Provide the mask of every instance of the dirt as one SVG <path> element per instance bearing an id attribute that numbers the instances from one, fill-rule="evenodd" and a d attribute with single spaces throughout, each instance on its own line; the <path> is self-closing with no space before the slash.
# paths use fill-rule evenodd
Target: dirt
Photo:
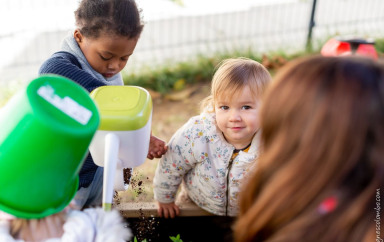
<path id="1" fill-rule="evenodd" d="M 182 91 L 178 92 L 172 93 L 163 97 L 154 98 L 153 101 L 154 105 L 153 110 L 152 128 L 154 135 L 155 135 L 164 140 L 169 140 L 175 131 L 180 127 L 191 117 L 195 115 L 199 114 L 200 103 L 205 97 L 209 95 L 209 91 L 210 89 L 209 84 L 205 83 L 206 84 L 197 84 L 193 86 L 188 87 Z"/>
<path id="2" fill-rule="evenodd" d="M 196 242 L 214 242 L 218 241 L 223 242 L 230 242 L 234 241 L 232 231 L 233 222 L 235 221 L 233 217 L 215 216 L 205 216 L 201 217 L 177 217 L 173 219 L 167 219 L 154 217 L 150 218 L 133 218 L 127 219 L 128 225 L 138 242 L 146 241 L 149 242 L 171 242 L 170 236 L 175 237 L 179 235 L 181 240 L 175 240 L 173 241 Z M 130 241 L 135 241 L 134 238 Z"/>
<path id="3" fill-rule="evenodd" d="M 139 210 L 140 216 L 136 219 L 128 219 L 127 222 L 129 223 L 129 227 L 134 235 L 136 237 L 137 241 L 159 241 L 160 235 L 160 223 L 158 218 L 145 216 L 144 212 L 140 208 Z"/>

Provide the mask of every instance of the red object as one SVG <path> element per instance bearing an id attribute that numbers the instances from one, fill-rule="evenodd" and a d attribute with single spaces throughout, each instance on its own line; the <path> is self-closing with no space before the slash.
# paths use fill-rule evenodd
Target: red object
<path id="1" fill-rule="evenodd" d="M 324 214 L 330 213 L 331 212 L 337 207 L 338 201 L 336 197 L 332 196 L 327 198 L 319 205 L 318 209 L 319 213 Z"/>
<path id="2" fill-rule="evenodd" d="M 361 39 L 349 39 L 341 40 L 334 38 L 330 38 L 332 39 L 328 40 L 321 50 L 321 54 L 324 56 L 338 56 L 351 55 L 355 54 L 370 57 L 374 59 L 378 59 L 378 55 L 374 47 L 374 41 L 368 41 Z"/>

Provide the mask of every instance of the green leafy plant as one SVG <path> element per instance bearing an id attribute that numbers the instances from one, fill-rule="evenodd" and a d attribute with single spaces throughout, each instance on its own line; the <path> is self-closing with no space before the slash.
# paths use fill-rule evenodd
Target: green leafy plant
<path id="1" fill-rule="evenodd" d="M 169 238 L 170 238 L 172 242 L 182 242 L 184 241 L 180 238 L 180 234 L 176 235 L 178 236 L 169 236 Z M 133 242 L 139 242 L 136 236 L 135 235 Z M 145 239 L 140 242 L 147 242 L 147 240 Z"/>
<path id="2" fill-rule="evenodd" d="M 384 38 L 380 39 L 376 39 L 375 42 L 375 47 L 377 51 L 378 53 L 379 51 L 379 54 L 383 55 L 384 51 Z"/>
<path id="3" fill-rule="evenodd" d="M 138 240 L 136 236 L 134 238 L 134 242 L 138 242 Z M 147 242 L 147 240 L 145 239 L 140 242 Z"/>
<path id="4" fill-rule="evenodd" d="M 176 237 L 174 236 L 170 236 L 169 238 L 174 242 L 182 242 L 184 241 L 180 239 L 180 235 L 179 233 Z"/>

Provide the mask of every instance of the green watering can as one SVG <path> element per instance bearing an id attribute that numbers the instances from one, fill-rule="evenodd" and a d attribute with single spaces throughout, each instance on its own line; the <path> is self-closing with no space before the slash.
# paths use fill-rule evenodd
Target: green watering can
<path id="1" fill-rule="evenodd" d="M 31 81 L 29 85 L 14 95 L 0 111 L 0 210 L 21 218 L 41 218 L 59 212 L 70 203 L 78 189 L 78 174 L 88 150 L 91 141 L 99 125 L 100 120 L 98 110 L 95 104 L 87 91 L 73 81 L 59 76 L 45 75 Z"/>

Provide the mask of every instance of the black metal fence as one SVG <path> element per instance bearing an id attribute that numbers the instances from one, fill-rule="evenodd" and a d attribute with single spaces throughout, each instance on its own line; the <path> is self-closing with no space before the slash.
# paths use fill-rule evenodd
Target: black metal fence
<path id="1" fill-rule="evenodd" d="M 142 8 L 146 26 L 135 51 L 126 68 L 130 72 L 138 70 L 143 65 L 151 65 L 174 61 L 187 60 L 199 54 L 210 54 L 232 50 L 251 49 L 257 52 L 265 52 L 271 50 L 283 50 L 288 52 L 304 49 L 309 42 L 315 45 L 320 41 L 336 35 L 352 35 L 361 37 L 384 38 L 384 0 L 282 0 L 278 1 L 266 0 L 249 0 L 244 8 L 217 13 L 198 14 L 198 13 L 163 15 L 154 19 L 149 10 Z M 37 74 L 38 68 L 44 60 L 60 48 L 60 42 L 73 27 L 73 12 L 77 5 L 78 0 L 0 0 L 0 51 L 3 55 L 0 59 L 0 82 L 20 78 L 24 79 Z M 180 14 L 184 11 L 180 5 Z"/>

